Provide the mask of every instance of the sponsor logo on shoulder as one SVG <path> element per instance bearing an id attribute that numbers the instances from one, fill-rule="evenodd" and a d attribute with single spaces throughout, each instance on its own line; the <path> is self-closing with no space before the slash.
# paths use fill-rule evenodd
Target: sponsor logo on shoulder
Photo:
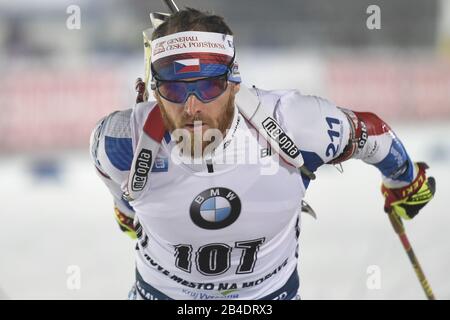
<path id="1" fill-rule="evenodd" d="M 149 172 L 151 168 L 152 162 L 152 151 L 144 148 L 140 150 L 140 151 L 135 164 L 135 168 L 132 180 L 132 191 L 142 191 L 146 184 Z"/>
<path id="2" fill-rule="evenodd" d="M 282 150 L 289 156 L 294 159 L 300 154 L 300 151 L 295 144 L 274 119 L 268 116 L 262 123 L 263 127 L 269 136 L 277 142 L 281 150 Z"/>
<path id="3" fill-rule="evenodd" d="M 158 155 L 155 159 L 154 165 L 153 166 L 151 172 L 168 172 L 169 164 L 168 158 L 166 157 L 159 157 Z"/>

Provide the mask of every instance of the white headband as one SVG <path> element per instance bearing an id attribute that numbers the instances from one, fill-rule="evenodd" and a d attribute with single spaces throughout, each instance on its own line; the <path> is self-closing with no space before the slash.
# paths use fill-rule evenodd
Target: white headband
<path id="1" fill-rule="evenodd" d="M 186 31 L 168 35 L 154 40 L 150 43 L 152 47 L 151 60 L 152 63 L 162 58 L 174 55 L 188 53 L 211 53 L 220 54 L 232 57 L 234 56 L 234 49 L 233 36 L 218 33 L 195 31 Z"/>

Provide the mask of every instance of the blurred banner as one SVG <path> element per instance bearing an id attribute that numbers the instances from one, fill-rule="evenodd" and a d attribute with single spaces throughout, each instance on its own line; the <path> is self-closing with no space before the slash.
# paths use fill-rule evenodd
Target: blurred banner
<path id="1" fill-rule="evenodd" d="M 133 77 L 124 68 L 112 67 L 81 68 L 74 70 L 69 70 L 34 67 L 26 69 L 16 68 L 13 62 L 2 74 L 0 81 L 0 152 L 35 151 L 44 151 L 72 148 L 87 148 L 90 131 L 101 117 L 115 110 L 132 107 L 134 103 L 133 96 Z M 315 78 L 315 90 L 338 105 L 356 110 L 374 112 L 389 121 L 440 120 L 450 119 L 450 60 L 438 59 L 431 56 L 410 57 L 406 54 L 389 57 L 374 57 L 352 54 L 351 57 L 322 58 L 307 70 L 308 74 L 302 76 L 310 79 Z M 281 77 L 288 83 L 299 90 L 308 89 L 308 83 L 299 83 L 296 74 L 279 74 L 272 71 L 271 78 L 261 82 L 266 87 L 270 88 L 274 78 Z M 269 54 L 267 65 L 290 65 L 301 62 L 301 58 L 295 61 L 280 61 L 279 54 L 271 58 Z M 139 72 L 134 77 L 143 76 Z M 136 65 L 140 62 L 136 57 Z"/>
<path id="2" fill-rule="evenodd" d="M 103 116 L 124 105 L 122 89 L 119 85 L 120 73 L 106 69 L 87 69 L 67 71 L 35 67 L 24 70 L 17 69 L 13 66 L 4 72 L 0 82 L 0 150 L 4 152 L 25 151 L 37 151 L 42 152 L 67 148 L 87 148 L 89 141 L 89 135 L 96 122 Z"/>
<path id="3" fill-rule="evenodd" d="M 386 119 L 399 121 L 436 120 L 450 119 L 450 60 L 437 59 L 433 57 L 409 57 L 408 54 L 391 58 L 369 58 L 365 56 L 358 56 L 349 58 L 333 59 L 327 63 L 326 74 L 326 90 L 329 94 L 329 98 L 339 105 L 362 111 L 366 110 L 374 112 Z"/>
<path id="4" fill-rule="evenodd" d="M 282 0 L 283 5 L 271 2 L 247 1 L 232 6 L 222 1 L 196 0 L 178 0 L 179 5 L 209 10 L 224 16 L 236 35 L 237 58 L 240 63 L 244 83 L 267 89 L 299 89 L 302 93 L 319 95 L 347 108 L 375 112 L 388 121 L 450 120 L 450 1 L 388 0 L 343 0 L 338 3 L 322 0 Z M 132 0 L 101 0 L 93 2 L 81 0 L 74 4 L 68 0 L 47 0 L 37 3 L 21 0 L 13 2 L 0 1 L 0 154 L 87 148 L 90 131 L 101 117 L 115 110 L 129 108 L 134 104 L 134 80 L 144 74 L 142 38 L 142 31 L 150 26 L 149 11 L 166 11 L 162 1 Z M 379 29 L 372 29 L 367 25 L 374 7 L 379 8 Z"/>

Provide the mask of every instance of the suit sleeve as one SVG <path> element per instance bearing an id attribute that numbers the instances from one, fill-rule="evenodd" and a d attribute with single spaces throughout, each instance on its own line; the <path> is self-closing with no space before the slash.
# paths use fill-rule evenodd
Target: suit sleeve
<path id="1" fill-rule="evenodd" d="M 319 97 L 302 95 L 297 91 L 289 91 L 281 96 L 275 109 L 275 116 L 294 140 L 300 149 L 306 165 L 308 169 L 314 171 L 323 164 L 328 163 L 340 156 L 348 141 L 350 134 L 350 126 L 346 115 L 338 107 L 326 100 Z"/>
<path id="2" fill-rule="evenodd" d="M 326 163 L 330 164 L 339 163 L 351 158 L 359 159 L 377 168 L 381 173 L 383 182 L 387 187 L 396 188 L 405 186 L 411 183 L 416 175 L 415 168 L 403 144 L 391 128 L 375 114 L 368 112 L 356 112 L 343 108 L 338 107 L 332 103 L 322 98 L 314 96 L 305 96 L 296 91 L 291 91 L 281 96 L 276 112 L 280 120 L 291 133 L 297 144 L 300 148 L 306 164 L 310 170 L 315 170 L 321 165 Z"/>
<path id="3" fill-rule="evenodd" d="M 412 182 L 417 173 L 415 168 L 402 142 L 389 125 L 374 113 L 366 112 L 356 112 L 346 109 L 342 109 L 348 116 L 349 122 L 351 126 L 351 136 L 345 151 L 345 159 L 352 158 L 359 159 L 378 168 L 382 176 L 383 183 L 390 188 L 398 188 L 406 186 Z"/>
<path id="4" fill-rule="evenodd" d="M 134 211 L 131 205 L 126 201 L 122 199 L 122 186 L 126 184 L 133 156 L 133 152 L 130 125 L 130 118 L 132 109 L 122 111 L 117 111 L 105 117 L 98 122 L 91 135 L 90 142 L 90 155 L 96 170 L 97 174 L 107 187 L 113 198 L 116 219 L 123 230 L 123 227 L 133 228 Z"/>

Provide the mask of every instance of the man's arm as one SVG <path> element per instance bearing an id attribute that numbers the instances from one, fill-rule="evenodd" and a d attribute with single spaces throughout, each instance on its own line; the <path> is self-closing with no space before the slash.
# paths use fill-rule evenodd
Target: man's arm
<path id="1" fill-rule="evenodd" d="M 415 216 L 433 197 L 435 190 L 435 181 L 433 177 L 428 178 L 425 171 L 428 167 L 423 163 L 414 163 L 410 158 L 406 150 L 400 140 L 387 124 L 375 114 L 367 112 L 356 112 L 339 107 L 325 99 L 314 96 L 303 95 L 294 90 L 283 92 L 279 95 L 273 93 L 266 95 L 268 99 L 278 99 L 276 110 L 277 117 L 293 137 L 300 148 L 306 164 L 310 170 L 315 171 L 320 165 L 327 164 L 340 163 L 351 158 L 359 159 L 378 168 L 382 175 L 382 192 L 385 199 L 384 208 L 386 212 L 394 212 L 405 219 L 409 219 Z"/>
<path id="2" fill-rule="evenodd" d="M 433 198 L 435 191 L 435 181 L 433 177 L 426 177 L 427 164 L 421 162 L 415 163 L 411 160 L 403 144 L 387 123 L 373 113 L 367 112 L 356 112 L 345 109 L 341 109 L 347 116 L 351 130 L 349 141 L 341 155 L 329 162 L 338 163 L 351 158 L 359 159 L 378 168 L 382 175 L 382 192 L 385 199 L 384 211 L 389 212 L 393 211 L 404 219 L 411 219 Z"/>
<path id="3" fill-rule="evenodd" d="M 122 195 L 121 184 L 127 181 L 128 174 L 133 154 L 129 121 L 131 113 L 131 109 L 121 111 L 117 111 L 105 117 L 98 122 L 91 135 L 90 142 L 90 154 L 97 173 L 100 178 L 106 185 L 113 197 L 115 218 L 119 225 L 120 229 L 134 239 L 136 235 L 133 223 L 135 213 L 129 203 L 122 199 Z"/>

